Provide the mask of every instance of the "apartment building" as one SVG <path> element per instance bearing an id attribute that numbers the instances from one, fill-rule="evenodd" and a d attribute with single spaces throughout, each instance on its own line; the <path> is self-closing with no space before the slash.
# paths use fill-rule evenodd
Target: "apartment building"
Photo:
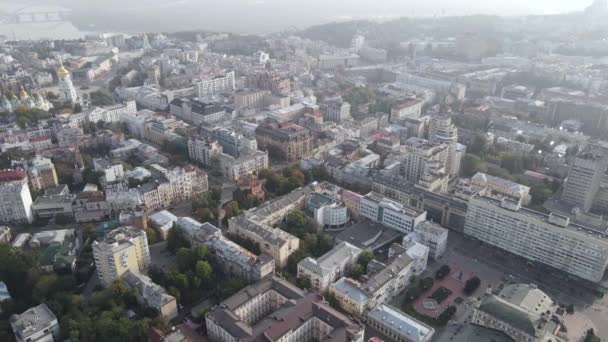
<path id="1" fill-rule="evenodd" d="M 24 170 L 2 170 L 0 173 L 0 223 L 31 223 L 34 218 L 32 211 L 32 199 L 28 183 L 28 179 Z"/>
<path id="2" fill-rule="evenodd" d="M 360 215 L 374 222 L 378 222 L 403 234 L 407 234 L 413 231 L 415 227 L 426 220 L 426 212 L 415 208 L 406 206 L 373 192 L 372 192 L 361 198 Z"/>
<path id="3" fill-rule="evenodd" d="M 292 211 L 299 208 L 304 208 L 307 196 L 313 191 L 313 187 L 310 186 L 295 190 L 289 194 L 264 204 L 258 208 L 250 210 L 243 214 L 229 220 L 229 232 L 241 236 L 248 238 L 260 244 L 262 252 L 269 254 L 275 259 L 275 263 L 280 267 L 284 267 L 287 263 L 288 257 L 299 248 L 299 239 L 296 237 L 274 226 L 280 223 Z"/>
<path id="4" fill-rule="evenodd" d="M 423 139 L 413 137 L 406 140 L 400 167 L 400 174 L 405 177 L 408 181 L 415 183 L 429 182 L 435 180 L 439 180 L 439 184 L 429 190 L 444 192 L 447 190 L 448 173 L 448 164 L 451 160 L 447 157 L 451 151 L 448 144 L 433 144 Z"/>
<path id="5" fill-rule="evenodd" d="M 225 272 L 243 279 L 249 282 L 254 282 L 274 273 L 275 269 L 275 261 L 270 255 L 264 254 L 257 256 L 244 248 L 225 237 L 220 229 L 209 223 L 202 224 L 195 220 L 189 218 L 189 220 L 180 219 L 176 222 L 184 234 L 193 244 L 203 244 L 213 253 L 217 261 Z"/>
<path id="6" fill-rule="evenodd" d="M 268 277 L 243 289 L 217 306 L 206 315 L 206 326 L 209 339 L 214 342 L 233 342 L 251 340 L 266 340 L 292 342 L 303 341 L 320 341 L 329 340 L 359 342 L 364 342 L 364 327 L 328 305 L 320 294 L 303 291 L 283 279 L 272 277 Z"/>
<path id="7" fill-rule="evenodd" d="M 398 101 L 391 106 L 390 115 L 391 122 L 399 121 L 403 120 L 407 118 L 419 118 L 422 110 L 423 100 L 414 98 L 406 98 Z"/>
<path id="8" fill-rule="evenodd" d="M 275 155 L 277 158 L 291 162 L 297 161 L 307 156 L 312 152 L 313 146 L 313 138 L 311 133 L 308 129 L 298 125 L 290 123 L 284 125 L 274 124 L 267 124 L 258 126 L 255 131 L 256 140 L 260 149 Z"/>
<path id="9" fill-rule="evenodd" d="M 340 100 L 332 100 L 321 104 L 320 108 L 322 113 L 324 114 L 324 120 L 334 122 L 338 124 L 342 123 L 345 120 L 351 118 L 351 106 L 348 102 L 344 102 Z"/>
<path id="10" fill-rule="evenodd" d="M 58 320 L 52 311 L 48 308 L 46 304 L 40 304 L 39 306 L 33 307 L 18 315 L 13 315 L 10 319 L 10 324 L 15 336 L 17 342 L 50 342 L 60 339 L 60 328 Z"/>
<path id="11" fill-rule="evenodd" d="M 602 278 L 608 264 L 608 237 L 602 232 L 594 231 L 570 222 L 569 218 L 554 213 L 547 215 L 523 208 L 519 202 L 507 199 L 498 200 L 486 197 L 474 196 L 469 202 L 464 231 L 466 235 L 530 260 L 544 264 L 573 275 L 594 282 L 599 282 Z"/>
<path id="12" fill-rule="evenodd" d="M 198 97 L 203 97 L 227 92 L 231 92 L 236 89 L 235 78 L 235 71 L 230 71 L 223 75 L 205 79 L 202 80 L 196 84 Z"/>
<path id="13" fill-rule="evenodd" d="M 191 136 L 188 140 L 188 146 L 189 156 L 191 160 L 197 161 L 205 165 L 210 165 L 213 158 L 219 158 L 223 151 L 223 147 L 216 141 L 210 138 L 205 138 L 198 136 Z"/>
<path id="14" fill-rule="evenodd" d="M 138 272 L 129 269 L 123 274 L 121 278 L 127 286 L 135 290 L 137 299 L 140 304 L 146 307 L 154 308 L 164 317 L 169 320 L 170 320 L 178 316 L 178 310 L 177 301 L 175 297 L 167 293 L 165 289 L 155 283 L 147 276 Z"/>
<path id="15" fill-rule="evenodd" d="M 28 161 L 26 169 L 30 184 L 33 190 L 37 191 L 47 189 L 45 188 L 53 187 L 58 185 L 58 180 L 55 168 L 53 163 L 50 159 L 39 156 L 37 156 L 33 159 Z"/>
<path id="16" fill-rule="evenodd" d="M 118 228 L 107 233 L 104 238 L 93 242 L 93 252 L 97 274 L 103 286 L 109 286 L 114 281 L 119 278 L 128 271 L 139 272 L 144 272 L 148 267 L 150 263 L 150 255 L 147 237 L 144 231 L 133 227 L 128 226 Z"/>
<path id="17" fill-rule="evenodd" d="M 227 154 L 220 154 L 219 159 L 220 167 L 222 175 L 236 181 L 255 173 L 268 168 L 268 152 L 256 150 L 243 150 L 238 157 L 234 157 Z"/>
<path id="18" fill-rule="evenodd" d="M 362 253 L 361 249 L 347 242 L 342 242 L 318 259 L 308 257 L 299 262 L 297 266 L 297 277 L 303 279 L 309 279 L 312 288 L 322 293 L 328 288 L 330 284 L 343 275 L 356 263 L 358 256 Z"/>

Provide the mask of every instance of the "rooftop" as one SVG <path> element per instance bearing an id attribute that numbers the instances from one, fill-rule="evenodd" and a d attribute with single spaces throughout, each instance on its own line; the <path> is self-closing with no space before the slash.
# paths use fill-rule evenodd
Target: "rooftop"
<path id="1" fill-rule="evenodd" d="M 344 260 L 351 260 L 355 256 L 361 253 L 361 249 L 347 242 L 342 242 L 331 250 L 316 260 L 310 257 L 308 257 L 298 263 L 298 268 L 302 267 L 308 269 L 309 271 L 319 275 L 331 274 L 333 270 L 343 264 Z"/>
<path id="2" fill-rule="evenodd" d="M 53 312 L 45 304 L 41 304 L 31 308 L 19 315 L 15 315 L 11 316 L 10 321 L 12 327 L 15 334 L 25 340 L 32 335 L 40 331 L 49 327 L 53 321 L 57 319 Z"/>
<path id="3" fill-rule="evenodd" d="M 401 334 L 405 336 L 410 340 L 414 342 L 429 340 L 434 333 L 434 329 L 396 309 L 388 305 L 382 304 L 370 311 L 367 315 L 380 322 L 390 327 L 390 329 L 396 330 Z"/>

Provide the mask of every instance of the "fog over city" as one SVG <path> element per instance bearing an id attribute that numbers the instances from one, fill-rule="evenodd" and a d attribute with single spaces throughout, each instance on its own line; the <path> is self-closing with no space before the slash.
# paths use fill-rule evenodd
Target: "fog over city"
<path id="1" fill-rule="evenodd" d="M 80 29 L 102 29 L 107 30 L 118 29 L 134 31 L 166 30 L 171 31 L 193 29 L 222 30 L 241 33 L 263 33 L 293 27 L 301 28 L 315 24 L 352 19 L 393 19 L 399 17 L 414 17 L 453 16 L 477 14 L 506 15 L 551 14 L 583 9 L 587 4 L 583 1 L 561 0 L 537 0 L 533 1 L 519 0 L 510 1 L 438 0 L 421 1 L 413 0 L 346 0 L 342 1 L 302 0 L 133 0 L 126 1 L 116 0 L 99 1 L 95 0 L 78 1 L 74 0 L 32 1 L 18 2 L 5 0 L 0 3 L 0 10 L 3 3 L 21 9 L 29 6 L 50 5 L 59 5 L 72 9 L 74 14 L 73 20 Z"/>

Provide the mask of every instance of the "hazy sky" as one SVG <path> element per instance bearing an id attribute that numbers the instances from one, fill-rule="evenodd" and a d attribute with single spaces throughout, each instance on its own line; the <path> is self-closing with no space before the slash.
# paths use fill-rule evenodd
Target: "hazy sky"
<path id="1" fill-rule="evenodd" d="M 291 26 L 302 27 L 331 21 L 366 18 L 382 18 L 412 16 L 487 14 L 517 15 L 524 14 L 546 14 L 581 10 L 593 0 L 390 0 L 21 0 L 0 0 L 0 4 L 9 4 L 26 7 L 31 4 L 45 5 L 61 5 L 74 9 L 80 19 L 80 26 L 86 23 L 92 29 L 107 26 L 115 26 L 119 29 L 139 31 L 198 29 L 220 30 L 257 33 L 278 30 Z"/>

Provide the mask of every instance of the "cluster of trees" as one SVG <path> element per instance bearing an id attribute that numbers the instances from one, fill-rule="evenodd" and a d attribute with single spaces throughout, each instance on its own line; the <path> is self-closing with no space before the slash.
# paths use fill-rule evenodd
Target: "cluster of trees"
<path id="1" fill-rule="evenodd" d="M 246 285 L 240 278 L 228 276 L 223 273 L 221 268 L 216 262 L 212 255 L 204 245 L 190 246 L 189 242 L 182 236 L 179 227 L 175 226 L 169 232 L 168 237 L 167 250 L 176 256 L 177 268 L 169 271 L 154 267 L 149 271 L 150 278 L 156 283 L 162 286 L 181 303 L 193 303 L 205 297 L 211 297 L 220 300 L 233 294 Z"/>
<path id="2" fill-rule="evenodd" d="M 479 277 L 475 276 L 465 281 L 465 285 L 463 290 L 465 294 L 469 296 L 473 294 L 479 287 L 481 285 L 481 281 Z"/>
<path id="3" fill-rule="evenodd" d="M 434 284 L 434 280 L 430 276 L 425 278 L 421 279 L 414 285 L 409 288 L 406 292 L 404 300 L 404 305 L 408 305 L 412 303 L 417 299 L 425 292 L 431 288 L 432 288 Z"/>
<path id="4" fill-rule="evenodd" d="M 161 150 L 169 157 L 170 165 L 183 166 L 187 164 L 189 159 L 188 147 L 186 141 L 170 141 L 166 140 L 161 147 Z"/>
<path id="5" fill-rule="evenodd" d="M 359 256 L 356 263 L 350 271 L 348 276 L 353 279 L 359 279 L 363 275 L 367 273 L 367 266 L 374 256 L 373 252 L 369 250 L 364 250 Z"/>
<path id="6" fill-rule="evenodd" d="M 192 201 L 192 209 L 195 214 L 195 216 L 201 223 L 210 222 L 215 223 L 219 216 L 218 207 L 220 202 L 223 189 L 222 186 L 210 186 L 208 191 Z"/>
<path id="7" fill-rule="evenodd" d="M 449 297 L 452 293 L 452 291 L 444 287 L 441 287 L 437 289 L 431 294 L 430 298 L 434 299 L 439 303 L 441 303 Z"/>
<path id="8" fill-rule="evenodd" d="M 584 341 L 585 342 L 601 342 L 601 338 L 595 335 L 594 329 L 589 329 L 586 334 Z"/>
<path id="9" fill-rule="evenodd" d="M 253 240 L 234 234 L 229 233 L 225 234 L 225 236 L 232 241 L 251 252 L 257 255 L 261 255 L 261 248 L 259 243 L 253 241 Z"/>
<path id="10" fill-rule="evenodd" d="M 29 125 L 38 123 L 41 119 L 42 120 L 50 118 L 49 113 L 43 110 L 35 108 L 20 107 L 15 110 L 16 122 L 22 129 Z"/>
<path id="11" fill-rule="evenodd" d="M 372 102 L 376 96 L 373 91 L 367 87 L 353 87 L 350 91 L 346 93 L 343 97 L 346 102 L 350 103 L 352 107 L 355 107 Z"/>
<path id="12" fill-rule="evenodd" d="M 89 94 L 90 98 L 90 102 L 92 106 L 100 106 L 98 107 L 108 106 L 114 104 L 114 102 L 111 95 L 103 91 L 98 90 L 100 91 L 94 91 Z"/>
<path id="13" fill-rule="evenodd" d="M 278 174 L 269 169 L 261 170 L 258 175 L 260 179 L 265 180 L 265 188 L 270 192 L 278 196 L 284 195 L 298 188 L 315 181 L 321 181 L 328 180 L 331 178 L 324 167 L 313 168 L 308 170 L 303 170 L 297 165 L 291 165 L 283 170 L 282 174 Z"/>
<path id="14" fill-rule="evenodd" d="M 224 214 L 223 223 L 226 224 L 230 218 L 235 217 L 241 214 L 243 210 L 241 210 L 238 202 L 233 200 L 228 203 L 224 208 Z"/>
<path id="15" fill-rule="evenodd" d="M 318 232 L 319 228 L 317 224 L 314 220 L 307 216 L 300 210 L 295 210 L 288 214 L 284 221 L 281 225 L 281 229 L 288 232 L 293 235 L 301 239 L 305 237 L 308 234 L 315 234 Z"/>
<path id="16" fill-rule="evenodd" d="M 107 289 L 93 293 L 92 297 L 87 302 L 80 292 L 83 286 L 79 285 L 79 279 L 71 274 L 44 273 L 40 271 L 37 254 L 18 249 L 5 244 L 0 244 L 0 277 L 7 286 L 13 298 L 1 303 L 0 324 L 0 341 L 11 341 L 15 339 L 10 327 L 9 319 L 12 314 L 19 314 L 31 307 L 45 302 L 58 318 L 61 328 L 61 340 L 69 339 L 73 341 L 123 341 L 127 340 L 146 341 L 148 328 L 153 325 L 163 328 L 168 328 L 167 324 L 160 318 L 155 310 L 143 308 L 137 303 L 134 291 L 129 289 L 119 281 Z M 129 320 L 123 314 L 128 308 L 139 314 L 137 319 Z"/>
<path id="17" fill-rule="evenodd" d="M 297 265 L 299 262 L 307 257 L 311 257 L 318 258 L 333 248 L 333 239 L 329 234 L 325 233 L 320 234 L 305 234 L 304 238 L 300 240 L 300 245 L 298 250 L 289 256 L 286 271 L 295 277 L 297 273 Z"/>
<path id="18" fill-rule="evenodd" d="M 442 265 L 438 270 L 435 275 L 435 278 L 439 280 L 443 279 L 451 272 L 451 268 L 447 265 Z"/>

